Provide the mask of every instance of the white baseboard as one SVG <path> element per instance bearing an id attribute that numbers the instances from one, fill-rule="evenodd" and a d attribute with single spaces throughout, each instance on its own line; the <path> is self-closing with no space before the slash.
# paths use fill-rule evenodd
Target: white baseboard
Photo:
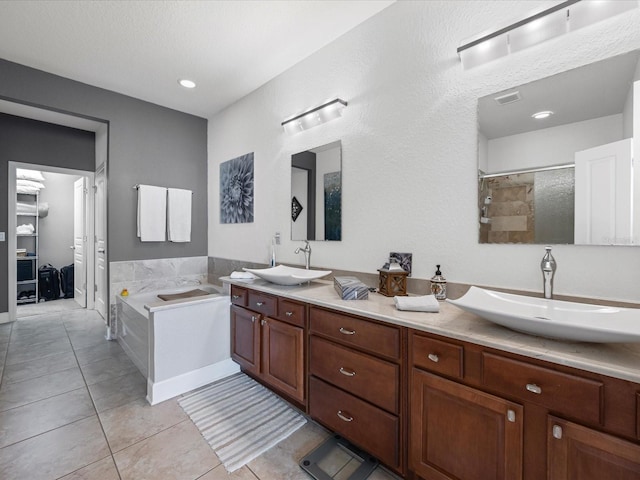
<path id="1" fill-rule="evenodd" d="M 0 313 L 0 324 L 5 323 L 9 323 L 10 321 L 10 319 L 9 312 L 4 312 Z"/>
<path id="2" fill-rule="evenodd" d="M 147 381 L 147 401 L 153 405 L 221 379 L 241 371 L 239 365 L 229 358 L 219 362 L 169 379 L 154 383 L 149 378 Z"/>

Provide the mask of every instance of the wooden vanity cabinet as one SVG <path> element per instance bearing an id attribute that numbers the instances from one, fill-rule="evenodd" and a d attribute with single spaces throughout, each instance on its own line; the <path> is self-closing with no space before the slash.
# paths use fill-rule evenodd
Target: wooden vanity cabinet
<path id="1" fill-rule="evenodd" d="M 398 473 L 405 474 L 406 435 L 403 424 L 405 418 L 406 392 L 403 361 L 406 356 L 403 339 L 407 329 L 317 307 L 311 305 L 309 325 L 309 414 L 314 419 L 358 446 Z"/>
<path id="2" fill-rule="evenodd" d="M 306 305 L 286 299 L 235 286 L 231 287 L 231 358 L 241 365 L 242 370 L 272 387 L 278 392 L 296 403 L 300 407 L 306 410 L 305 365 L 305 349 Z"/>

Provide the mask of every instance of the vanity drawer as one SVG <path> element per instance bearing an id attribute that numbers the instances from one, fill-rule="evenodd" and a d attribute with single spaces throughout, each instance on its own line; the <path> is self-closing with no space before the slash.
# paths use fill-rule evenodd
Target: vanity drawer
<path id="1" fill-rule="evenodd" d="M 375 354 L 397 359 L 400 355 L 400 328 L 387 326 L 350 316 L 317 308 L 311 308 L 310 315 L 310 328 L 312 333 L 317 333 L 335 339 L 340 342 L 355 346 Z"/>
<path id="2" fill-rule="evenodd" d="M 636 435 L 639 440 L 640 438 L 640 392 L 636 394 Z"/>
<path id="3" fill-rule="evenodd" d="M 560 372 L 483 352 L 483 383 L 486 387 L 512 397 L 541 405 L 554 412 L 595 424 L 602 424 L 603 396 L 603 383 Z"/>
<path id="4" fill-rule="evenodd" d="M 398 365 L 361 353 L 346 348 L 316 336 L 310 336 L 310 361 L 309 365 L 310 373 L 322 379 L 378 406 L 393 413 L 399 413 L 399 369 Z"/>
<path id="5" fill-rule="evenodd" d="M 304 328 L 306 323 L 306 308 L 304 304 L 299 303 L 279 297 L 278 300 L 278 314 L 276 318 L 285 322 Z"/>
<path id="6" fill-rule="evenodd" d="M 242 306 L 246 306 L 247 304 L 248 290 L 244 288 L 239 287 L 235 285 L 231 285 L 231 303 L 235 305 Z"/>
<path id="7" fill-rule="evenodd" d="M 463 360 L 464 350 L 463 346 L 415 334 L 412 334 L 412 361 L 414 366 L 436 373 L 456 378 L 463 378 Z"/>
<path id="8" fill-rule="evenodd" d="M 374 456 L 387 465 L 395 467 L 399 466 L 399 421 L 397 417 L 340 390 L 314 377 L 310 377 L 309 406 L 310 415 L 333 431 L 341 435 Z"/>
<path id="9" fill-rule="evenodd" d="M 259 312 L 266 316 L 275 316 L 276 312 L 277 298 L 272 296 L 251 290 L 249 290 L 248 295 L 247 308 L 257 312 Z"/>

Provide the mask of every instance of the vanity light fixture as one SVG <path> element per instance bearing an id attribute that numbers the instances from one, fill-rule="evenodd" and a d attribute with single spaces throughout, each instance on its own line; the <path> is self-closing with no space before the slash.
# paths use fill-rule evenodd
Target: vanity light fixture
<path id="1" fill-rule="evenodd" d="M 192 89 L 196 87 L 196 83 L 194 81 L 187 79 L 179 79 L 178 82 L 181 86 L 188 89 Z"/>
<path id="2" fill-rule="evenodd" d="M 317 107 L 313 108 L 286 120 L 281 123 L 287 133 L 295 133 L 312 128 L 316 126 L 337 118 L 341 117 L 343 108 L 347 106 L 347 102 L 339 98 L 336 98 Z"/>
<path id="3" fill-rule="evenodd" d="M 532 114 L 532 118 L 539 120 L 545 119 L 553 115 L 555 113 L 552 111 L 542 111 Z"/>
<path id="4" fill-rule="evenodd" d="M 552 7 L 532 14 L 524 19 L 489 33 L 483 33 L 463 43 L 457 50 L 464 69 L 468 69 L 540 43 L 553 38 L 638 7 L 638 0 L 568 0 Z"/>

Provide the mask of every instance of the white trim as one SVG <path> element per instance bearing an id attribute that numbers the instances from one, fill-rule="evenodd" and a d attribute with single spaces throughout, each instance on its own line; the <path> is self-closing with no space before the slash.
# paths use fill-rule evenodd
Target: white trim
<path id="1" fill-rule="evenodd" d="M 216 363 L 159 382 L 154 383 L 151 379 L 147 379 L 147 401 L 153 405 L 208 384 L 239 372 L 240 368 L 238 364 L 229 358 Z"/>
<path id="2" fill-rule="evenodd" d="M 11 322 L 10 321 L 10 319 L 9 312 L 1 312 L 0 315 L 0 324 L 7 323 Z"/>

